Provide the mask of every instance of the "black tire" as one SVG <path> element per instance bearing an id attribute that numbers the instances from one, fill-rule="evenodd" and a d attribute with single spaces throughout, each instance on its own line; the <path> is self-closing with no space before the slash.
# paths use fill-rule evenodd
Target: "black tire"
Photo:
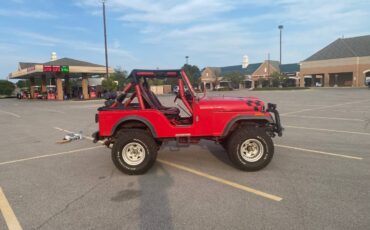
<path id="1" fill-rule="evenodd" d="M 112 150 L 112 158 L 113 162 L 118 169 L 124 173 L 130 175 L 134 175 L 143 174 L 151 168 L 155 162 L 157 155 L 157 151 L 158 147 L 153 137 L 144 130 L 125 130 L 124 132 L 120 132 L 116 140 L 113 145 Z"/>
<path id="2" fill-rule="evenodd" d="M 238 168 L 244 171 L 256 171 L 261 169 L 268 165 L 272 158 L 274 153 L 274 146 L 271 138 L 264 130 L 260 128 L 250 127 L 242 127 L 237 130 L 228 138 L 227 149 L 228 155 L 231 162 Z"/>
<path id="3" fill-rule="evenodd" d="M 228 145 L 227 139 L 225 139 L 219 142 L 219 143 L 227 152 L 227 143 Z"/>

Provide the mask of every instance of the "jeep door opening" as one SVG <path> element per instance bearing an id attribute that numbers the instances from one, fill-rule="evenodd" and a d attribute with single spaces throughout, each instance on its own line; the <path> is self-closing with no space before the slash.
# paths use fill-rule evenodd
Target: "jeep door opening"
<path id="1" fill-rule="evenodd" d="M 197 144 L 202 139 L 212 140 L 222 145 L 226 151 L 231 162 L 238 168 L 245 171 L 254 171 L 264 168 L 272 159 L 274 152 L 274 146 L 272 140 L 275 135 L 282 136 L 283 129 L 280 122 L 280 118 L 275 104 L 269 104 L 265 106 L 264 102 L 255 97 L 209 97 L 204 94 L 201 98 L 195 92 L 184 70 L 178 69 L 174 70 L 133 70 L 128 77 L 130 81 L 124 89 L 122 94 L 115 99 L 107 100 L 104 106 L 99 108 L 94 120 L 99 123 L 99 130 L 93 134 L 94 142 L 103 139 L 108 147 L 112 145 L 112 160 L 118 169 L 127 174 L 143 174 L 154 164 L 160 147 L 164 141 L 173 140 L 182 145 Z M 183 105 L 170 107 L 164 106 L 154 93 L 150 90 L 149 79 L 167 79 L 170 78 L 177 79 L 178 91 L 175 96 L 174 103 L 179 99 Z M 182 115 L 180 111 L 179 107 L 184 111 Z"/>

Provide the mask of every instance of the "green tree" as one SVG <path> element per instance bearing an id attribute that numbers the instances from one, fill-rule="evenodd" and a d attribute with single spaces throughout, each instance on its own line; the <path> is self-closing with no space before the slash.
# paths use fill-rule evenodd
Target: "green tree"
<path id="1" fill-rule="evenodd" d="M 184 64 L 184 66 L 182 67 L 185 71 L 186 75 L 188 76 L 189 80 L 190 81 L 192 85 L 197 84 L 199 83 L 199 79 L 201 75 L 201 72 L 198 66 L 194 65 Z"/>
<path id="2" fill-rule="evenodd" d="M 29 80 L 18 80 L 16 84 L 18 88 L 30 87 L 30 83 Z"/>
<path id="3" fill-rule="evenodd" d="M 105 90 L 109 92 L 115 91 L 117 90 L 117 86 L 118 86 L 116 82 L 112 77 L 109 77 L 105 79 L 102 82 L 102 86 L 103 90 Z"/>
<path id="4" fill-rule="evenodd" d="M 126 71 L 119 66 L 116 68 L 114 73 L 110 75 L 110 77 L 113 81 L 117 81 L 118 82 L 118 86 L 117 84 L 119 90 L 122 90 L 124 86 L 128 81 L 127 77 L 128 77 L 127 71 Z"/>
<path id="5" fill-rule="evenodd" d="M 15 85 L 11 82 L 6 80 L 0 80 L 0 95 L 8 95 L 8 96 L 12 94 L 15 89 Z"/>
<path id="6" fill-rule="evenodd" d="M 243 74 L 236 72 L 231 72 L 227 73 L 223 75 L 223 79 L 226 80 L 230 81 L 234 89 L 235 88 L 239 88 L 240 83 L 244 80 L 245 80 L 245 76 L 244 78 Z"/>
<path id="7" fill-rule="evenodd" d="M 278 72 L 273 72 L 269 77 L 272 82 L 272 86 L 275 87 L 282 87 L 283 82 L 287 79 L 287 77 L 283 75 Z"/>

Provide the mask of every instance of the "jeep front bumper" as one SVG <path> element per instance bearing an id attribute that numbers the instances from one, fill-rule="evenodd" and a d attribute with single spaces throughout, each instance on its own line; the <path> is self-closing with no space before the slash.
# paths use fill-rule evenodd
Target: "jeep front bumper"
<path id="1" fill-rule="evenodd" d="M 276 108 L 277 107 L 276 104 L 268 103 L 268 106 L 266 111 L 272 113 L 274 116 L 273 121 L 274 119 L 274 123 L 272 123 L 272 132 L 275 133 L 280 137 L 282 136 L 282 132 L 284 129 L 281 124 L 280 117 L 279 113 Z"/>

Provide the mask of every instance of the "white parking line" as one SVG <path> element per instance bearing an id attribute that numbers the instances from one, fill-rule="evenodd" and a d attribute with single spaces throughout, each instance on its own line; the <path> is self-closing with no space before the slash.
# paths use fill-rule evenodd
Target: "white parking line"
<path id="1" fill-rule="evenodd" d="M 302 118 L 319 119 L 337 120 L 346 121 L 352 121 L 361 122 L 365 122 L 366 120 L 361 119 L 349 118 L 345 118 L 331 117 L 315 116 L 296 115 L 280 115 L 283 117 L 291 117 Z"/>
<path id="2" fill-rule="evenodd" d="M 303 129 L 307 130 L 324 131 L 328 132 L 345 133 L 350 134 L 365 135 L 369 135 L 370 137 L 370 133 L 358 132 L 347 131 L 341 130 L 326 129 L 318 128 L 301 127 L 297 126 L 292 126 L 284 125 L 284 128 L 288 128 Z"/>
<path id="3" fill-rule="evenodd" d="M 331 105 L 319 107 L 317 108 L 312 108 L 306 109 L 295 111 L 284 113 L 280 114 L 283 115 L 294 114 L 304 112 L 310 111 L 323 109 L 335 107 L 340 106 L 353 104 L 357 104 L 366 102 L 370 101 L 370 99 L 366 100 L 358 101 L 354 102 L 350 102 L 338 104 Z"/>
<path id="4" fill-rule="evenodd" d="M 293 104 L 289 103 L 291 104 L 283 103 L 278 103 L 279 106 L 288 107 L 304 107 L 302 106 L 307 107 L 319 107 L 328 106 L 326 105 L 311 105 L 309 104 L 305 105 L 307 104 L 301 105 L 303 104 L 299 105 L 297 104 Z"/>
<path id="5" fill-rule="evenodd" d="M 58 127 L 54 127 L 54 129 L 56 129 L 60 131 L 62 131 L 68 133 L 76 133 L 68 130 L 66 130 Z M 83 137 L 84 138 L 89 140 L 93 140 L 93 138 L 89 136 L 82 135 Z"/>
<path id="6" fill-rule="evenodd" d="M 179 169 L 208 179 L 214 181 L 239 189 L 244 191 L 249 192 L 262 197 L 273 200 L 274 201 L 281 201 L 282 199 L 283 198 L 277 196 L 254 189 L 234 182 L 214 176 L 211 175 L 206 173 L 187 167 L 168 161 L 160 159 L 157 159 L 160 163 Z"/>
<path id="7" fill-rule="evenodd" d="M 105 101 L 105 99 L 99 99 L 95 100 L 78 100 L 74 101 L 76 100 L 67 101 L 70 103 L 78 103 L 76 104 L 81 103 L 97 103 Z"/>
<path id="8" fill-rule="evenodd" d="M 66 130 L 58 127 L 54 127 L 54 129 L 56 129 L 60 131 L 66 132 L 67 133 L 76 133 L 68 130 Z M 89 136 L 82 135 L 83 137 L 84 138 L 89 140 L 93 140 L 95 139 Z M 97 141 L 100 143 L 104 144 L 104 141 Z"/>
<path id="9" fill-rule="evenodd" d="M 5 195 L 1 187 L 0 188 L 0 210 L 5 220 L 7 226 L 9 230 L 22 230 L 22 228 L 20 224 Z"/>
<path id="10" fill-rule="evenodd" d="M 102 104 L 96 104 L 92 105 L 88 105 L 80 106 L 76 107 L 79 109 L 84 108 L 96 108 L 96 109 L 102 106 Z"/>
<path id="11" fill-rule="evenodd" d="M 0 111 L 2 113 L 9 114 L 9 115 L 19 118 L 21 118 L 21 116 L 17 114 L 14 113 L 1 110 Z"/>
<path id="12" fill-rule="evenodd" d="M 0 166 L 3 165 L 11 164 L 20 162 L 32 160 L 44 158 L 49 157 L 62 155 L 74 153 L 91 150 L 104 147 L 106 146 L 96 146 L 94 147 L 84 148 L 68 151 L 58 153 L 42 155 L 37 156 L 33 157 L 26 158 L 15 160 L 3 162 L 0 162 Z"/>
<path id="13" fill-rule="evenodd" d="M 281 145 L 275 144 L 276 147 L 278 147 L 292 149 L 307 152 L 316 153 L 320 154 L 333 156 L 338 157 L 351 159 L 358 160 L 363 160 L 363 158 L 361 157 L 352 156 L 348 155 L 332 153 L 328 152 L 314 150 L 302 148 L 290 146 L 285 145 Z"/>
<path id="14" fill-rule="evenodd" d="M 327 110 L 327 111 L 331 112 L 335 112 L 350 113 L 370 113 L 370 110 L 367 111 L 363 110 L 357 110 L 347 109 L 344 109 L 340 110 Z"/>
<path id="15" fill-rule="evenodd" d="M 57 110 L 51 109 L 39 109 L 37 110 L 44 111 L 51 112 L 65 114 L 65 112 Z"/>

